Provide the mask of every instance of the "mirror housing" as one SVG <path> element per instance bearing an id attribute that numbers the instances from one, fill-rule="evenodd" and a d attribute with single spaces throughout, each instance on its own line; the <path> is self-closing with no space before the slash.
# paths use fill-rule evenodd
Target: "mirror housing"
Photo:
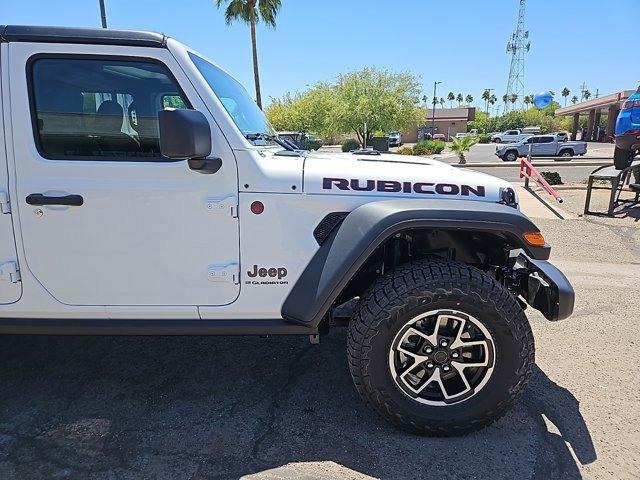
<path id="1" fill-rule="evenodd" d="M 212 144 L 210 127 L 205 115 L 197 110 L 168 108 L 159 112 L 160 149 L 163 156 L 172 159 L 183 159 L 204 158 L 210 154 Z"/>

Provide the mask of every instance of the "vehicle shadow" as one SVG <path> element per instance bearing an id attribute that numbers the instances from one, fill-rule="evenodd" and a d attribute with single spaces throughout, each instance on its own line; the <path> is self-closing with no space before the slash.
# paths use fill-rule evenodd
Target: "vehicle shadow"
<path id="1" fill-rule="evenodd" d="M 422 438 L 396 430 L 367 410 L 352 385 L 346 362 L 345 329 L 335 329 L 316 347 L 302 337 L 0 337 L 0 479 L 79 478 L 87 479 L 278 478 L 450 478 L 580 478 L 580 470 L 571 451 L 582 465 L 595 461 L 597 455 L 575 397 L 536 368 L 528 390 L 516 407 L 501 420 L 479 432 L 460 438 Z"/>

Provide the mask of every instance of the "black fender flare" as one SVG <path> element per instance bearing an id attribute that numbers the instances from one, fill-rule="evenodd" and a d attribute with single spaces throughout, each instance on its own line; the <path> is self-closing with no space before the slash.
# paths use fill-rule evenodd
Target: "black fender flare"
<path id="1" fill-rule="evenodd" d="M 538 247 L 527 244 L 522 237 L 522 233 L 539 231 L 532 221 L 517 209 L 503 204 L 463 200 L 448 200 L 432 199 L 424 201 L 414 200 L 388 200 L 371 202 L 358 207 L 348 214 L 340 226 L 332 231 L 312 258 L 283 303 L 281 314 L 284 319 L 296 323 L 317 327 L 349 282 L 375 250 L 389 238 L 402 231 L 419 228 L 451 230 L 493 232 L 505 235 L 531 258 L 545 260 L 549 258 L 551 247 L 547 244 Z"/>

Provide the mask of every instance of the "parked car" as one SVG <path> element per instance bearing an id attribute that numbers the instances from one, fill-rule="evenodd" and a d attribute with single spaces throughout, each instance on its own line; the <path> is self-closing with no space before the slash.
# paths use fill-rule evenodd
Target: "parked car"
<path id="1" fill-rule="evenodd" d="M 540 126 L 529 126 L 522 129 L 521 132 L 524 134 L 540 135 L 542 133 L 541 128 Z"/>
<path id="2" fill-rule="evenodd" d="M 524 133 L 518 129 L 512 129 L 501 133 L 495 134 L 491 136 L 491 141 L 495 143 L 510 143 L 519 142 L 534 134 L 532 133 Z"/>
<path id="3" fill-rule="evenodd" d="M 434 133 L 432 137 L 433 140 L 445 141 L 446 143 L 446 137 L 444 134 L 440 133 Z"/>
<path id="4" fill-rule="evenodd" d="M 460 139 L 466 137 L 476 138 L 478 134 L 478 133 L 477 129 L 473 129 L 468 132 L 464 133 L 458 133 L 454 136 L 458 139 Z"/>
<path id="5" fill-rule="evenodd" d="M 397 131 L 393 131 L 395 132 L 391 132 L 388 134 L 389 144 L 390 147 L 394 146 L 398 146 L 402 145 L 402 136 L 401 132 Z"/>
<path id="6" fill-rule="evenodd" d="M 615 168 L 620 170 L 627 167 L 638 153 L 640 149 L 640 87 L 635 94 L 631 95 L 623 104 L 616 121 L 615 136 L 614 162 Z"/>
<path id="7" fill-rule="evenodd" d="M 505 161 L 514 161 L 520 157 L 525 157 L 529 154 L 530 146 L 532 157 L 557 157 L 570 158 L 576 155 L 584 155 L 587 150 L 587 143 L 582 141 L 576 141 L 570 142 L 560 138 L 564 138 L 564 136 L 559 137 L 557 133 L 548 135 L 541 135 L 531 136 L 521 141 L 514 144 L 496 146 L 495 155 Z"/>

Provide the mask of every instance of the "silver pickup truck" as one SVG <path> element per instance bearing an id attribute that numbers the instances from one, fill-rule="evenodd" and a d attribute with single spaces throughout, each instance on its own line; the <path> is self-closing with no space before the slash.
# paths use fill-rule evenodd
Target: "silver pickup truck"
<path id="1" fill-rule="evenodd" d="M 587 143 L 582 141 L 567 141 L 565 134 L 548 134 L 531 136 L 514 144 L 496 146 L 495 155 L 505 161 L 514 161 L 520 157 L 527 157 L 531 148 L 531 153 L 532 157 L 559 157 L 570 158 L 576 155 L 584 155 L 587 151 Z"/>

